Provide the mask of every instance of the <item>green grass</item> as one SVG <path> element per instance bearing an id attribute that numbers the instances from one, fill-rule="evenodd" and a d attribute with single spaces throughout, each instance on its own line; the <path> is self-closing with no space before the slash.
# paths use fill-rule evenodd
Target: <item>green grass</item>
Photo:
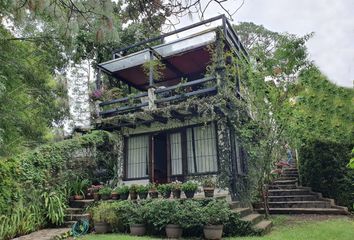
<path id="1" fill-rule="evenodd" d="M 354 222 L 352 219 L 344 218 L 338 218 L 326 220 L 315 220 L 311 219 L 305 220 L 292 220 L 291 217 L 280 216 L 272 219 L 274 226 L 269 234 L 261 237 L 240 237 L 228 238 L 228 240 L 354 240 Z M 132 237 L 128 235 L 118 234 L 111 234 L 99 235 L 91 234 L 79 239 L 82 240 L 132 240 L 136 239 L 141 240 L 162 239 L 161 238 L 145 237 Z"/>

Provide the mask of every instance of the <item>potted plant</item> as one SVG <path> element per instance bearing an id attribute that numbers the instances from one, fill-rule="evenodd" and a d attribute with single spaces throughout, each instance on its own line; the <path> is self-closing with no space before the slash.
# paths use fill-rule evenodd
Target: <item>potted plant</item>
<path id="1" fill-rule="evenodd" d="M 132 184 L 129 189 L 130 199 L 132 200 L 136 200 L 137 198 L 137 187 L 139 187 L 135 184 Z"/>
<path id="2" fill-rule="evenodd" d="M 116 188 L 112 190 L 111 195 L 111 199 L 114 200 L 119 200 L 119 194 L 117 190 L 117 188 Z"/>
<path id="3" fill-rule="evenodd" d="M 74 199 L 76 200 L 80 200 L 84 199 L 85 193 L 85 192 L 90 184 L 89 180 L 87 179 L 82 179 L 82 180 L 78 178 L 74 181 L 71 187 L 74 195 Z"/>
<path id="4" fill-rule="evenodd" d="M 198 188 L 198 184 L 192 181 L 188 181 L 184 183 L 183 183 L 181 188 L 182 190 L 185 194 L 187 198 L 193 198 L 195 193 L 196 192 Z"/>
<path id="5" fill-rule="evenodd" d="M 149 191 L 149 186 L 147 185 L 139 185 L 136 190 L 136 192 L 137 192 L 140 199 L 146 199 Z"/>
<path id="6" fill-rule="evenodd" d="M 136 236 L 141 236 L 145 235 L 146 230 L 145 211 L 145 206 L 140 204 L 137 204 L 133 202 L 131 202 L 127 208 L 125 212 L 130 215 L 127 216 L 130 230 L 130 234 Z"/>
<path id="7" fill-rule="evenodd" d="M 102 203 L 92 208 L 92 212 L 93 216 L 92 216 L 94 223 L 94 228 L 96 233 L 100 233 L 101 234 L 109 232 L 112 230 L 111 225 L 116 223 L 117 221 L 117 216 L 111 204 L 107 202 L 102 202 Z"/>
<path id="8" fill-rule="evenodd" d="M 129 187 L 124 185 L 122 186 L 117 189 L 117 193 L 120 195 L 120 199 L 123 200 L 127 200 L 129 196 Z"/>
<path id="9" fill-rule="evenodd" d="M 216 185 L 214 180 L 211 177 L 209 178 L 204 179 L 203 184 L 202 182 L 205 197 L 207 198 L 211 198 L 215 196 L 214 195 L 215 185 Z"/>
<path id="10" fill-rule="evenodd" d="M 112 190 L 110 187 L 106 186 L 104 187 L 99 190 L 99 194 L 102 200 L 106 200 L 110 199 Z"/>
<path id="11" fill-rule="evenodd" d="M 158 193 L 155 183 L 150 183 L 149 186 L 149 194 L 150 198 L 158 198 Z"/>
<path id="12" fill-rule="evenodd" d="M 203 229 L 204 235 L 206 239 L 221 239 L 223 232 L 223 226 L 229 219 L 231 211 L 230 210 L 229 206 L 225 200 L 211 200 L 202 210 L 202 216 L 201 218 L 204 225 Z"/>
<path id="13" fill-rule="evenodd" d="M 159 194 L 160 193 L 163 197 L 164 198 L 170 198 L 171 192 L 171 185 L 169 184 L 161 184 L 157 186 L 157 190 Z"/>
<path id="14" fill-rule="evenodd" d="M 177 180 L 171 183 L 171 188 L 173 196 L 173 198 L 175 198 L 179 199 L 181 195 L 181 185 L 182 185 L 180 181 Z"/>

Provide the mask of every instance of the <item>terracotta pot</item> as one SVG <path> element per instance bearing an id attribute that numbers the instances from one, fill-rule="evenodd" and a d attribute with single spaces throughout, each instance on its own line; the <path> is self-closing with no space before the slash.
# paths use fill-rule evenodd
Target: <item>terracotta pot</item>
<path id="1" fill-rule="evenodd" d="M 74 195 L 74 199 L 77 200 L 83 200 L 84 198 L 84 196 L 82 195 Z"/>
<path id="2" fill-rule="evenodd" d="M 130 200 L 136 200 L 137 198 L 137 192 L 132 192 L 128 193 L 130 194 Z"/>
<path id="3" fill-rule="evenodd" d="M 119 194 L 117 193 L 112 193 L 111 195 L 111 199 L 114 200 L 119 200 Z"/>
<path id="4" fill-rule="evenodd" d="M 100 200 L 100 196 L 98 192 L 94 192 L 93 195 L 93 197 L 95 201 L 99 201 Z"/>
<path id="5" fill-rule="evenodd" d="M 145 224 L 130 224 L 130 234 L 136 236 L 141 236 L 145 235 L 146 229 L 146 228 Z"/>
<path id="6" fill-rule="evenodd" d="M 176 239 L 181 238 L 183 230 L 180 225 L 171 224 L 167 224 L 165 230 L 166 230 L 166 234 L 167 238 L 172 239 Z"/>
<path id="7" fill-rule="evenodd" d="M 102 200 L 109 200 L 111 196 L 112 195 L 100 195 Z"/>
<path id="8" fill-rule="evenodd" d="M 121 194 L 120 195 L 120 199 L 123 200 L 127 200 L 129 196 L 129 193 L 123 193 Z"/>
<path id="9" fill-rule="evenodd" d="M 142 192 L 138 193 L 139 198 L 142 199 L 146 199 L 148 195 L 148 193 L 146 192 Z"/>
<path id="10" fill-rule="evenodd" d="M 187 198 L 193 198 L 195 193 L 194 191 L 186 191 L 184 192 Z"/>
<path id="11" fill-rule="evenodd" d="M 173 190 L 172 194 L 173 192 L 173 198 L 175 198 L 179 199 L 181 196 L 181 190 L 179 189 L 177 190 Z"/>
<path id="12" fill-rule="evenodd" d="M 111 228 L 109 224 L 105 222 L 94 222 L 94 228 L 96 233 L 102 234 L 107 233 L 111 231 Z"/>
<path id="13" fill-rule="evenodd" d="M 206 239 L 215 240 L 220 239 L 222 238 L 223 230 L 223 225 L 205 225 L 203 229 L 204 236 Z"/>
<path id="14" fill-rule="evenodd" d="M 214 196 L 214 188 L 206 187 L 204 189 L 203 187 L 205 197 L 208 198 L 213 198 Z"/>
<path id="15" fill-rule="evenodd" d="M 171 195 L 171 191 L 167 191 L 169 192 L 162 193 L 163 198 L 167 199 L 170 198 Z"/>
<path id="16" fill-rule="evenodd" d="M 158 192 L 156 191 L 153 191 L 149 192 L 150 199 L 151 198 L 158 198 Z"/>

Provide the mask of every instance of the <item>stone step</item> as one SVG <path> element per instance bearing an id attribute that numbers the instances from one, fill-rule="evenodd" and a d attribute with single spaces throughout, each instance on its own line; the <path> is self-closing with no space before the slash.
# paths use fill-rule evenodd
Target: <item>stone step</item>
<path id="1" fill-rule="evenodd" d="M 92 204 L 93 202 L 94 204 L 94 199 L 86 199 L 82 200 L 74 200 L 70 201 L 69 206 L 72 208 L 86 208 Z"/>
<path id="2" fill-rule="evenodd" d="M 343 209 L 329 208 L 270 208 L 269 210 L 271 214 L 316 214 L 335 215 L 348 215 L 349 213 Z M 263 213 L 264 213 L 264 209 L 262 207 L 261 209 L 257 209 L 258 212 Z"/>
<path id="3" fill-rule="evenodd" d="M 229 202 L 229 205 L 230 209 L 241 208 L 241 203 L 238 201 L 231 201 L 233 202 Z"/>
<path id="4" fill-rule="evenodd" d="M 283 172 L 283 173 L 279 175 L 281 176 L 290 176 L 297 177 L 300 175 L 298 173 L 294 172 Z"/>
<path id="5" fill-rule="evenodd" d="M 297 183 L 298 178 L 294 177 L 288 177 L 280 176 L 280 177 L 276 179 L 276 181 L 281 180 L 279 181 L 291 180 L 295 180 Z"/>
<path id="6" fill-rule="evenodd" d="M 291 195 L 287 196 L 268 196 L 269 202 L 278 202 L 295 201 L 313 201 L 318 200 L 319 197 L 316 195 Z"/>
<path id="7" fill-rule="evenodd" d="M 69 214 L 80 214 L 84 212 L 84 209 L 82 208 L 72 208 L 70 207 L 66 209 L 66 213 Z"/>
<path id="8" fill-rule="evenodd" d="M 264 216 L 260 214 L 256 213 L 252 213 L 252 214 L 247 215 L 241 218 L 242 221 L 250 222 L 253 224 L 251 225 L 256 225 L 258 223 L 265 218 L 264 217 Z"/>
<path id="9" fill-rule="evenodd" d="M 297 182 L 296 178 L 295 180 L 275 180 L 273 183 L 273 184 L 278 185 L 285 185 L 298 183 Z"/>
<path id="10" fill-rule="evenodd" d="M 272 226 L 272 222 L 268 220 L 263 220 L 261 221 L 252 227 L 258 232 L 258 233 L 262 235 L 268 233 L 270 230 Z"/>
<path id="11" fill-rule="evenodd" d="M 231 210 L 233 211 L 231 212 L 235 212 L 239 214 L 241 218 L 246 216 L 252 213 L 252 212 L 251 208 L 236 208 Z"/>
<path id="12" fill-rule="evenodd" d="M 68 214 L 65 216 L 65 220 L 68 221 L 77 221 L 81 219 L 90 219 L 90 214 Z"/>
<path id="13" fill-rule="evenodd" d="M 71 221 L 64 221 L 63 226 L 70 228 L 72 228 L 72 226 L 78 221 L 69 220 Z"/>
<path id="14" fill-rule="evenodd" d="M 271 196 L 280 196 L 297 195 L 308 195 L 310 194 L 310 190 L 305 188 L 297 188 L 295 189 L 273 189 L 268 191 L 268 195 Z"/>
<path id="15" fill-rule="evenodd" d="M 284 201 L 282 202 L 268 202 L 269 208 L 330 208 L 331 206 L 330 202 L 324 201 Z"/>
<path id="16" fill-rule="evenodd" d="M 294 184 L 290 184 L 286 185 L 269 185 L 269 189 L 271 190 L 272 189 L 295 189 L 298 187 Z"/>

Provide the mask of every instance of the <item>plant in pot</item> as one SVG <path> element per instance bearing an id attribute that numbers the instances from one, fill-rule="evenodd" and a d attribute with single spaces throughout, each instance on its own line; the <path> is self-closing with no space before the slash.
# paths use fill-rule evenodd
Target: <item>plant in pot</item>
<path id="1" fill-rule="evenodd" d="M 164 198 L 170 198 L 171 194 L 171 191 L 172 189 L 170 184 L 161 184 L 157 186 L 157 190 L 159 194 L 160 193 L 163 197 Z"/>
<path id="2" fill-rule="evenodd" d="M 141 236 L 145 235 L 146 229 L 146 219 L 145 221 L 146 210 L 145 205 L 140 204 L 138 203 L 130 202 L 130 203 L 126 209 L 125 213 L 127 214 L 126 218 L 128 221 L 130 230 L 130 234 L 136 236 Z"/>
<path id="3" fill-rule="evenodd" d="M 213 178 L 211 177 L 204 179 L 203 183 L 202 184 L 204 192 L 204 194 L 206 198 L 210 198 L 214 197 L 214 192 L 216 183 L 215 182 Z"/>
<path id="4" fill-rule="evenodd" d="M 182 190 L 185 194 L 187 198 L 193 198 L 195 193 L 196 192 L 198 188 L 198 184 L 192 181 L 188 181 L 184 183 L 183 183 L 181 188 Z"/>
<path id="5" fill-rule="evenodd" d="M 102 203 L 92 208 L 92 214 L 93 214 L 92 218 L 94 222 L 94 226 L 96 234 L 97 233 L 104 233 L 111 232 L 112 228 L 111 226 L 117 223 L 118 218 L 111 203 L 107 202 L 102 202 Z"/>
<path id="6" fill-rule="evenodd" d="M 76 181 L 74 181 L 71 187 L 74 195 L 74 199 L 76 200 L 80 200 L 84 199 L 85 193 L 85 192 L 90 184 L 90 181 L 87 179 L 82 179 L 77 178 Z"/>
<path id="7" fill-rule="evenodd" d="M 129 186 L 124 185 L 122 186 L 117 189 L 117 193 L 120 195 L 120 199 L 123 200 L 127 200 L 129 196 Z"/>
<path id="8" fill-rule="evenodd" d="M 110 199 L 112 191 L 112 189 L 110 187 L 106 186 L 104 187 L 99 190 L 99 194 L 102 200 L 106 200 Z"/>
<path id="9" fill-rule="evenodd" d="M 223 226 L 229 219 L 231 212 L 228 203 L 224 200 L 211 200 L 207 205 L 202 208 L 202 216 L 201 218 L 204 225 L 203 229 L 204 235 L 206 239 L 221 239 L 223 232 Z"/>
<path id="10" fill-rule="evenodd" d="M 150 183 L 149 186 L 149 194 L 150 198 L 158 198 L 158 193 L 155 183 Z"/>
<path id="11" fill-rule="evenodd" d="M 111 199 L 114 200 L 119 200 L 119 196 L 120 198 L 118 191 L 117 190 L 119 189 L 115 188 L 114 188 L 111 193 Z"/>
<path id="12" fill-rule="evenodd" d="M 175 198 L 179 199 L 181 195 L 181 189 L 182 183 L 179 181 L 177 180 L 171 183 L 171 185 L 172 195 L 173 193 L 173 198 Z"/>
<path id="13" fill-rule="evenodd" d="M 149 191 L 149 186 L 147 185 L 139 185 L 136 190 L 137 193 L 140 199 L 146 199 Z"/>
<path id="14" fill-rule="evenodd" d="M 132 200 L 136 200 L 137 198 L 137 187 L 139 187 L 135 184 L 132 184 L 129 189 L 130 199 Z"/>

